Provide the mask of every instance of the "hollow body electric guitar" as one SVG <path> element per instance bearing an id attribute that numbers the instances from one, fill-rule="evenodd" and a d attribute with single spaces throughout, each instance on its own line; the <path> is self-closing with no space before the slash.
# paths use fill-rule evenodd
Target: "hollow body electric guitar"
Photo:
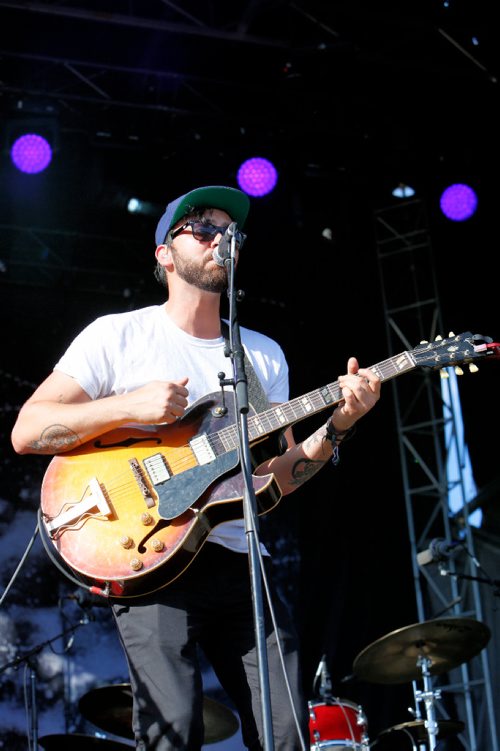
<path id="1" fill-rule="evenodd" d="M 171 425 L 123 428 L 111 431 L 51 460 L 44 476 L 41 490 L 40 531 L 47 552 L 70 577 L 104 596 L 131 597 L 153 591 L 170 583 L 184 571 L 198 553 L 212 529 L 223 522 L 243 517 L 244 484 L 239 462 L 239 441 L 234 409 L 227 405 L 222 409 L 222 393 L 213 393 L 194 403 L 180 420 Z M 282 404 L 248 416 L 248 428 L 253 467 L 278 453 L 279 437 L 284 429 L 341 401 L 343 396 L 337 381 Z M 498 357 L 500 345 L 491 343 L 491 338 L 466 333 L 420 345 L 371 367 L 383 382 L 418 368 L 440 369 L 464 363 L 474 369 L 473 361 L 490 356 Z M 252 476 L 258 514 L 268 513 L 279 501 L 282 493 L 273 475 Z"/>

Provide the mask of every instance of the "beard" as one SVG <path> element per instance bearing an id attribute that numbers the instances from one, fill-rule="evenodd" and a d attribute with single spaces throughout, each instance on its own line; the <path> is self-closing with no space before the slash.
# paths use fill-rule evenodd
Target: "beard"
<path id="1" fill-rule="evenodd" d="M 175 248 L 172 247 L 172 255 L 175 262 L 175 268 L 178 275 L 182 280 L 201 290 L 216 293 L 221 293 L 227 288 L 227 274 L 225 268 L 218 266 L 212 269 L 207 269 L 203 261 L 195 261 L 191 259 L 186 260 L 181 257 Z"/>

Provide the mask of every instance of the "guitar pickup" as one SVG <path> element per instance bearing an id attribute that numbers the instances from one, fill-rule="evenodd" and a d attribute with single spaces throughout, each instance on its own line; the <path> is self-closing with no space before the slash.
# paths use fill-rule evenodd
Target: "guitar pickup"
<path id="1" fill-rule="evenodd" d="M 89 493 L 82 500 L 75 503 L 68 509 L 59 513 L 49 521 L 45 522 L 46 528 L 52 538 L 63 527 L 68 527 L 80 521 L 84 516 L 89 514 L 93 509 L 97 508 L 99 515 L 109 517 L 112 513 L 108 503 L 99 483 L 96 478 L 92 478 L 89 482 Z"/>
<path id="2" fill-rule="evenodd" d="M 206 434 L 202 434 L 195 437 L 189 442 L 192 450 L 199 465 L 205 465 L 215 460 L 216 456 Z"/>
<path id="3" fill-rule="evenodd" d="M 170 479 L 171 474 L 165 458 L 162 453 L 157 453 L 143 460 L 143 464 L 153 485 L 156 485 L 165 482 Z"/>

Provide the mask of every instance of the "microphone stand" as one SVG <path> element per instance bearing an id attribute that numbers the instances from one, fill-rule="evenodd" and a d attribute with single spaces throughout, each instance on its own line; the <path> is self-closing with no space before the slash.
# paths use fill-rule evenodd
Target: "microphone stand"
<path id="1" fill-rule="evenodd" d="M 441 563 L 439 567 L 440 574 L 443 576 L 448 576 L 457 580 L 457 581 L 464 580 L 473 581 L 486 584 L 493 588 L 493 595 L 498 597 L 500 594 L 500 579 L 493 579 L 489 576 L 483 577 L 461 573 L 453 572 L 442 563 Z"/>
<path id="2" fill-rule="evenodd" d="M 235 409 L 238 420 L 238 432 L 241 464 L 244 485 L 243 508 L 246 535 L 248 543 L 250 573 L 258 671 L 261 695 L 261 707 L 263 722 L 263 746 L 270 751 L 274 749 L 267 654 L 267 650 L 265 638 L 264 619 L 258 533 L 258 520 L 256 500 L 252 477 L 252 466 L 248 435 L 248 413 L 249 409 L 248 386 L 244 363 L 244 351 L 241 341 L 240 330 L 236 314 L 236 302 L 239 296 L 234 287 L 236 246 L 235 231 L 231 237 L 230 257 L 224 260 L 228 278 L 229 318 L 229 351 L 226 355 L 231 358 L 233 366 L 233 379 L 221 381 L 221 385 L 232 384 L 234 389 Z"/>
<path id="3" fill-rule="evenodd" d="M 439 572 L 444 576 L 449 576 L 458 580 L 465 580 L 474 581 L 480 583 L 487 584 L 493 588 L 493 596 L 500 597 L 500 580 L 496 579 L 492 579 L 484 577 L 479 577 L 465 574 L 461 574 L 453 573 L 446 569 Z"/>
<path id="4" fill-rule="evenodd" d="M 22 655 L 18 655 L 17 657 L 0 667 L 0 674 L 10 668 L 18 668 L 23 661 L 29 666 L 30 672 L 31 704 L 31 709 L 29 737 L 29 748 L 35 751 L 38 749 L 38 716 L 36 699 L 37 695 L 37 686 L 35 662 L 32 658 L 40 653 L 44 647 L 69 634 L 73 634 L 78 628 L 89 623 L 89 618 L 85 615 L 79 622 L 64 630 L 56 636 L 37 645 Z"/>

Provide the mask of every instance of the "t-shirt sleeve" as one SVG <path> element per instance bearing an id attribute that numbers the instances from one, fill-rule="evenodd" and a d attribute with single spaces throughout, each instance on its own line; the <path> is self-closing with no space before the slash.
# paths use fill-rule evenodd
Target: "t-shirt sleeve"
<path id="1" fill-rule="evenodd" d="M 281 347 L 277 346 L 277 350 L 272 359 L 273 379 L 268 394 L 268 398 L 271 403 L 281 403 L 289 400 L 289 370 L 287 361 Z"/>
<path id="2" fill-rule="evenodd" d="M 53 370 L 58 370 L 74 378 L 91 399 L 96 399 L 110 394 L 112 390 L 110 374 L 110 364 L 108 358 L 106 344 L 109 333 L 102 321 L 95 320 L 78 334 L 55 365 Z"/>

